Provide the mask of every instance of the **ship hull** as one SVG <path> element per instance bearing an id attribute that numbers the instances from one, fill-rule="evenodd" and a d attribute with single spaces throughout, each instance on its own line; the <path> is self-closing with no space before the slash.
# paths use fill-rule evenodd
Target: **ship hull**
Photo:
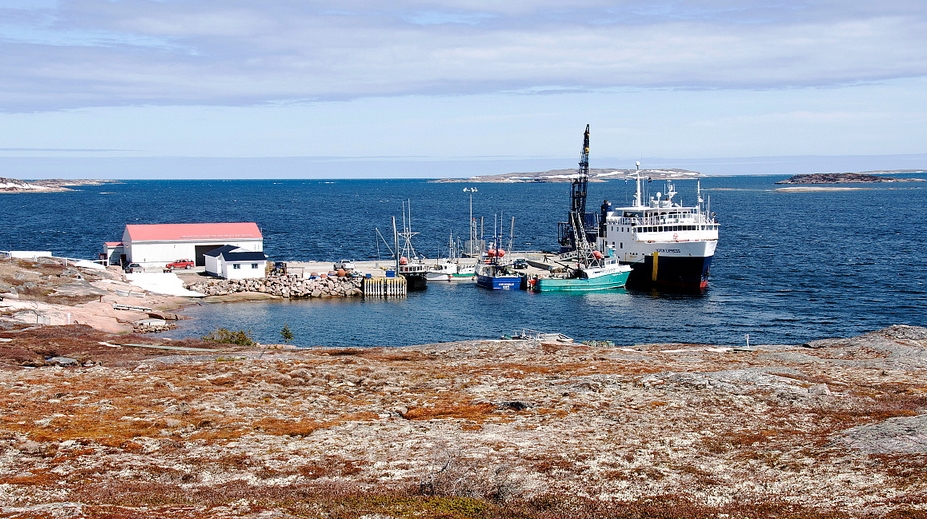
<path id="1" fill-rule="evenodd" d="M 407 291 L 423 291 L 427 289 L 427 280 L 425 276 L 421 274 L 400 274 L 406 279 L 407 283 Z"/>
<path id="2" fill-rule="evenodd" d="M 657 289 L 686 292 L 695 292 L 705 290 L 708 286 L 708 279 L 712 257 L 681 257 L 654 255 L 644 257 L 643 261 L 631 263 L 632 271 L 628 279 L 626 286 L 631 289 Z"/>

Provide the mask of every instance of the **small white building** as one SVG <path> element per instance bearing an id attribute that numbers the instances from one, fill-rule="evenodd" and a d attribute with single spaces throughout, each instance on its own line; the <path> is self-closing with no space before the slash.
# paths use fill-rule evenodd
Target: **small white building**
<path id="1" fill-rule="evenodd" d="M 105 247 L 106 260 L 110 264 L 137 263 L 144 267 L 162 267 L 168 263 L 182 259 L 190 259 L 198 266 L 205 266 L 205 253 L 225 245 L 231 245 L 251 251 L 263 252 L 263 237 L 256 223 L 250 222 L 235 223 L 150 224 L 136 224 L 126 225 L 122 242 L 106 242 Z"/>
<path id="2" fill-rule="evenodd" d="M 239 279 L 262 278 L 266 275 L 267 257 L 263 252 L 246 250 L 232 245 L 225 245 L 204 254 L 206 273 L 228 279 Z"/>

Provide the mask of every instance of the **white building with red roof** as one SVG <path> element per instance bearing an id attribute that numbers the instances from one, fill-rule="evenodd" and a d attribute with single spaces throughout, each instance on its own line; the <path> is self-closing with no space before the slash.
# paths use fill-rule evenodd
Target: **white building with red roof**
<path id="1" fill-rule="evenodd" d="M 189 259 L 195 262 L 196 266 L 205 266 L 204 254 L 219 247 L 230 245 L 240 249 L 256 252 L 263 252 L 263 235 L 255 222 L 242 222 L 238 223 L 194 223 L 172 224 L 126 224 L 122 242 L 106 242 L 106 256 L 110 264 L 120 264 L 137 263 L 146 268 L 159 268 L 177 260 Z"/>

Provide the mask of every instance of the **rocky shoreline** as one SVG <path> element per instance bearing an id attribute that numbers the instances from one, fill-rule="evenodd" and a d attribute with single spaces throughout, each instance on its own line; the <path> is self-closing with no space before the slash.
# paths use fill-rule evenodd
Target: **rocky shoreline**
<path id="1" fill-rule="evenodd" d="M 0 517 L 218 517 L 510 518 L 514 519 L 688 517 L 704 519 L 925 517 L 927 508 L 927 327 L 894 326 L 857 337 L 824 339 L 801 345 L 757 345 L 739 349 L 701 344 L 592 345 L 526 340 L 481 340 L 391 348 L 285 348 L 279 344 L 243 347 L 191 338 L 179 341 L 132 334 L 129 324 L 143 314 L 113 307 L 152 307 L 152 312 L 168 312 L 188 299 L 133 295 L 116 272 L 74 268 L 46 261 L 0 261 L 0 291 L 19 302 L 67 311 L 73 323 L 29 324 L 0 307 Z"/>

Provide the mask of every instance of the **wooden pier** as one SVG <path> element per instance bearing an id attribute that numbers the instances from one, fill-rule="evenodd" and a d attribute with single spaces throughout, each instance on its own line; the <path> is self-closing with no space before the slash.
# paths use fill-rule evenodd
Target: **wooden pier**
<path id="1" fill-rule="evenodd" d="M 395 277 L 371 277 L 363 279 L 362 288 L 364 297 L 405 297 L 407 294 L 407 283 L 405 278 L 400 275 Z"/>

